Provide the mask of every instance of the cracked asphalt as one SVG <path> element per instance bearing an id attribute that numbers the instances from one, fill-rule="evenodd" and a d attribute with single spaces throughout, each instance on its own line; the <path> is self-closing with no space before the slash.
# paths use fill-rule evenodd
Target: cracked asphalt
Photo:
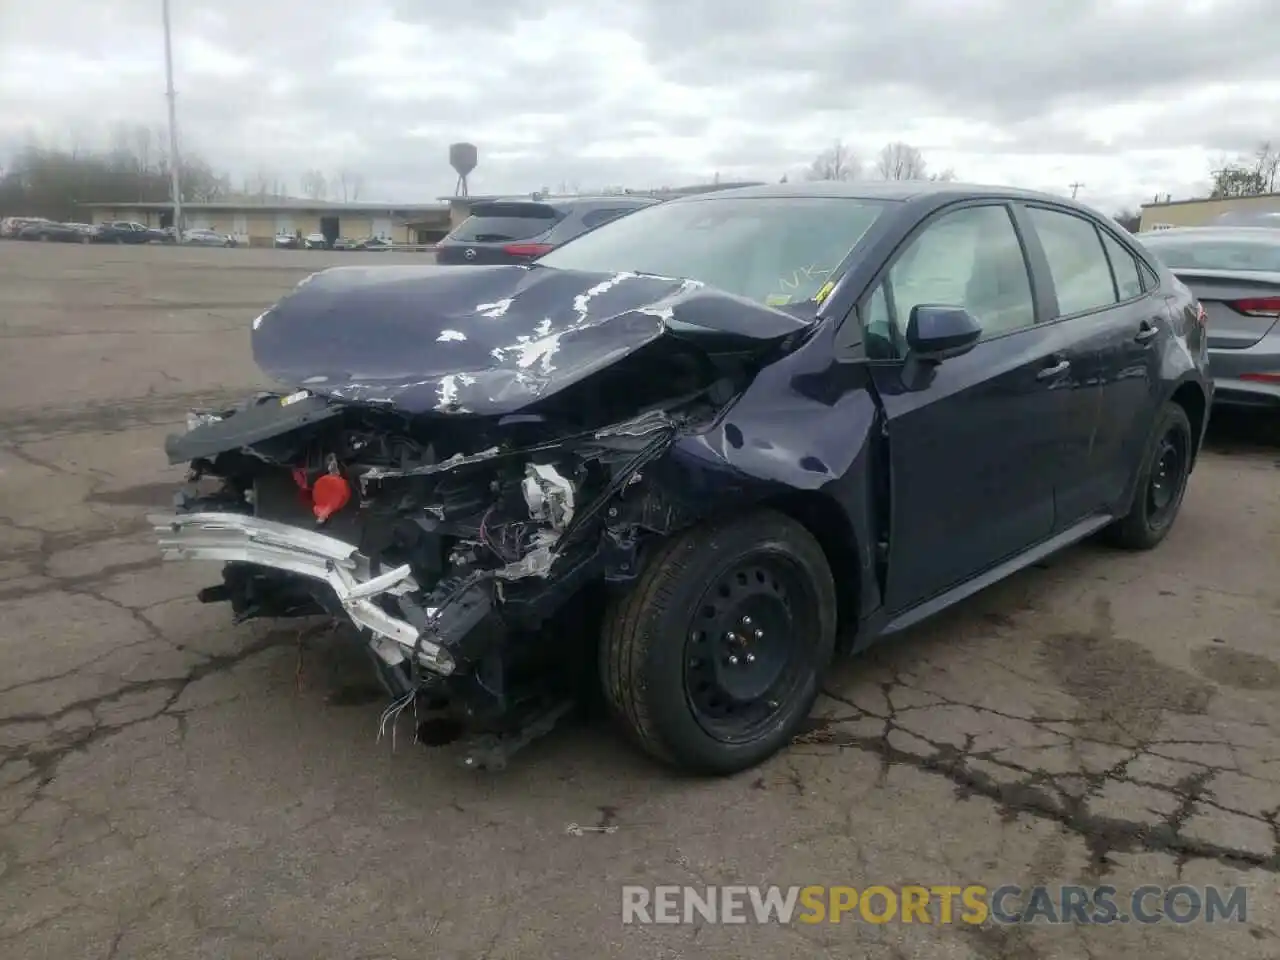
<path id="1" fill-rule="evenodd" d="M 0 957 L 25 958 L 465 958 L 771 956 L 1017 960 L 1280 956 L 1280 428 L 1259 418 L 1220 418 L 1171 536 L 1155 553 L 1132 555 L 1085 544 L 988 591 L 899 641 L 839 665 L 807 733 L 760 770 L 722 781 L 686 781 L 661 772 L 600 726 L 569 723 L 529 748 L 501 775 L 460 770 L 447 750 L 417 746 L 405 721 L 394 742 L 376 737 L 381 706 L 347 645 L 312 625 L 230 624 L 227 610 L 193 600 L 217 572 L 207 565 L 160 564 L 143 519 L 181 475 L 165 464 L 160 444 L 192 404 L 237 396 L 261 384 L 248 352 L 248 321 L 310 270 L 360 254 L 46 245 L 0 243 Z M 622 884 L 1109 884 L 1120 890 L 1177 883 L 1249 886 L 1246 923 L 1017 927 L 907 924 L 622 926 Z M 611 828 L 574 834 L 569 824 Z"/>

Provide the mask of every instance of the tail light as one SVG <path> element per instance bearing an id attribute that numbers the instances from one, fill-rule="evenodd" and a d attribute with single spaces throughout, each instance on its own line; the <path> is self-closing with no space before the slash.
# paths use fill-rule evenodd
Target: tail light
<path id="1" fill-rule="evenodd" d="M 1280 373 L 1246 373 L 1240 375 L 1240 380 L 1271 385 L 1280 385 Z"/>
<path id="2" fill-rule="evenodd" d="M 1280 297 L 1266 297 L 1264 298 L 1249 298 L 1232 301 L 1231 306 L 1240 313 L 1250 316 L 1275 319 L 1280 317 Z"/>
<path id="3" fill-rule="evenodd" d="M 503 251 L 510 255 L 528 257 L 539 257 L 551 251 L 555 245 L 546 243 L 512 243 L 503 247 Z"/>

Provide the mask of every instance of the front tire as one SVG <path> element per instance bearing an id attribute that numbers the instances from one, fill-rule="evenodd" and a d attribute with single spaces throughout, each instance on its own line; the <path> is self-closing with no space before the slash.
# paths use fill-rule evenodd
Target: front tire
<path id="1" fill-rule="evenodd" d="M 1105 530 L 1106 539 L 1115 546 L 1131 550 L 1150 550 L 1165 538 L 1177 517 L 1186 490 L 1195 447 L 1190 419 L 1182 406 L 1171 401 L 1166 403 L 1158 415 L 1143 457 L 1133 500 L 1127 515 Z"/>
<path id="2" fill-rule="evenodd" d="M 611 605 L 605 616 L 600 655 L 601 683 L 611 711 L 636 745 L 660 762 L 694 774 L 728 775 L 760 764 L 788 744 L 808 716 L 817 697 L 821 677 L 833 654 L 837 623 L 836 588 L 822 548 L 803 526 L 781 513 L 765 510 L 696 527 L 659 546 L 633 589 Z"/>

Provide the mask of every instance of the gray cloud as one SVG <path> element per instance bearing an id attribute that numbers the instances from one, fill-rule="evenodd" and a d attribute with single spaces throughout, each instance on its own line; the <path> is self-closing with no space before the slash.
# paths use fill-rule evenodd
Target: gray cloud
<path id="1" fill-rule="evenodd" d="M 360 169 L 369 197 L 416 201 L 452 191 L 446 145 L 467 138 L 481 148 L 472 190 L 502 192 L 565 184 L 654 186 L 722 176 L 772 179 L 799 168 L 833 139 L 845 139 L 870 163 L 880 144 L 895 138 L 917 143 L 938 166 L 955 166 L 965 178 L 1050 186 L 1082 169 L 1107 202 L 1189 189 L 1205 175 L 1203 155 L 1247 151 L 1260 139 L 1280 136 L 1275 78 L 1280 78 L 1280 12 L 1267 0 L 1143 3 L 1136 0 L 1018 3 L 1007 0 L 910 0 L 886 6 L 865 0 L 636 0 L 599 5 L 581 0 L 501 0 L 452 5 L 389 0 L 351 5 L 329 0 L 178 0 L 173 7 L 182 143 L 239 179 L 261 169 L 293 181 L 308 167 Z M 104 143 L 118 122 L 163 125 L 165 114 L 159 4 L 153 0 L 47 0 L 41 5 L 0 4 L 0 157 L 30 137 Z"/>

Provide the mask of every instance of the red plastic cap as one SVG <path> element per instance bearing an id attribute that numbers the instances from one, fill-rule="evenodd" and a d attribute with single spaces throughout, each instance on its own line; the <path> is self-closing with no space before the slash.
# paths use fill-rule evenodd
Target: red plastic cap
<path id="1" fill-rule="evenodd" d="M 349 502 L 351 495 L 351 488 L 342 476 L 334 474 L 325 474 L 316 480 L 312 488 L 312 507 L 317 520 L 323 522 L 340 510 Z"/>

